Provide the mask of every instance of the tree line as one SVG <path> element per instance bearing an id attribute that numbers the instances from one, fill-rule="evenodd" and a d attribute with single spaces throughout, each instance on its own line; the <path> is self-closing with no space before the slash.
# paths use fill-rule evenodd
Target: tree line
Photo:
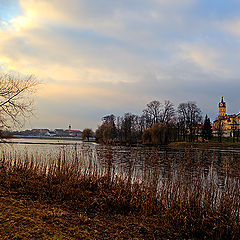
<path id="1" fill-rule="evenodd" d="M 205 119 L 203 122 L 202 112 L 195 102 L 189 101 L 185 103 L 180 103 L 175 110 L 173 103 L 166 99 L 163 103 L 155 99 L 147 104 L 141 115 L 138 115 L 130 113 L 126 113 L 122 116 L 116 116 L 112 114 L 102 117 L 102 121 L 96 131 L 96 139 L 98 142 L 109 143 L 132 144 L 136 143 L 153 144 L 166 144 L 170 142 L 183 141 L 187 141 L 191 142 L 196 141 L 201 137 L 202 140 L 209 140 L 212 136 L 212 128 L 210 120 L 206 115 Z"/>
<path id="2" fill-rule="evenodd" d="M 202 112 L 195 102 L 190 101 L 185 103 L 180 103 L 176 110 L 170 101 L 166 100 L 162 103 L 156 99 L 147 104 L 141 115 L 126 113 L 122 116 L 117 117 L 112 114 L 104 116 L 101 124 L 96 131 L 96 138 L 98 142 L 128 144 L 136 143 L 155 144 L 165 144 L 172 141 L 196 141 L 200 134 L 203 140 L 210 139 L 212 135 L 210 119 L 206 116 L 203 126 Z M 33 94 L 40 84 L 34 76 L 15 76 L 11 74 L 2 74 L 0 76 L 0 137 L 3 136 L 3 129 L 8 129 L 12 126 L 22 126 L 25 120 L 32 114 L 33 108 Z M 91 129 L 84 129 L 82 137 L 89 141 L 94 134 Z"/>

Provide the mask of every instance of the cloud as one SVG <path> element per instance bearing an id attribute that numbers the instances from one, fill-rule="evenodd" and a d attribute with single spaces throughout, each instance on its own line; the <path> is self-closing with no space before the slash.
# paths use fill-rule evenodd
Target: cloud
<path id="1" fill-rule="evenodd" d="M 198 11 L 205 1 L 193 0 L 149 0 L 117 1 L 97 0 L 93 1 L 81 0 L 51 0 L 19 0 L 22 11 L 16 16 L 1 24 L 0 31 L 0 56 L 1 68 L 26 74 L 32 73 L 45 82 L 45 87 L 39 90 L 37 98 L 39 117 L 34 123 L 37 127 L 47 123 L 48 118 L 55 119 L 48 122 L 53 127 L 55 120 L 64 125 L 68 124 L 68 114 L 76 124 L 79 118 L 86 118 L 94 128 L 102 115 L 109 113 L 122 114 L 129 111 L 141 112 L 147 102 L 157 98 L 161 100 L 168 99 L 173 101 L 177 105 L 180 101 L 195 100 L 207 111 L 215 108 L 216 95 L 223 95 L 221 86 L 236 86 L 240 72 L 238 65 L 240 58 L 237 53 L 239 49 L 237 39 L 238 34 L 233 32 L 238 30 L 237 19 L 235 26 L 228 18 L 223 20 L 216 16 L 204 15 Z M 84 127 L 83 123 L 79 123 L 78 128 Z M 212 101 L 212 108 L 208 105 Z"/>
<path id="2" fill-rule="evenodd" d="M 231 20 L 228 20 L 221 23 L 219 27 L 220 28 L 233 35 L 235 35 L 239 37 L 240 37 L 240 19 L 235 19 Z"/>
<path id="3" fill-rule="evenodd" d="M 215 49 L 211 48 L 207 46 L 199 45 L 195 44 L 195 45 L 191 43 L 192 44 L 185 44 L 181 45 L 183 58 L 187 60 L 188 61 L 190 61 L 198 66 L 205 72 L 210 72 L 219 74 L 223 74 L 224 73 L 224 69 L 220 66 L 219 65 L 219 60 L 220 60 L 222 56 L 221 56 L 220 52 Z"/>

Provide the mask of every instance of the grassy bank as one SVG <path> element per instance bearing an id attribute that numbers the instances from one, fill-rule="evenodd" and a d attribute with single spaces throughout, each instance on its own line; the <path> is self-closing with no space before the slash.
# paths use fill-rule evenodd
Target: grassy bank
<path id="1" fill-rule="evenodd" d="M 239 148 L 240 146 L 240 142 L 233 142 L 230 140 L 226 140 L 220 143 L 220 142 L 213 140 L 214 141 L 204 142 L 173 142 L 168 144 L 169 147 L 192 147 L 190 146 L 206 148 L 211 147 L 227 148 L 230 147 L 235 148 Z"/>
<path id="2" fill-rule="evenodd" d="M 199 161 L 193 158 L 193 154 L 187 151 L 183 156 L 179 156 L 181 164 L 171 171 L 162 174 L 158 168 L 147 168 L 141 169 L 141 174 L 136 173 L 135 162 L 133 156 L 129 156 L 130 166 L 125 172 L 117 171 L 111 149 L 105 149 L 98 157 L 99 165 L 91 151 L 74 151 L 70 153 L 63 151 L 58 157 L 46 156 L 45 162 L 35 156 L 2 153 L 0 160 L 1 226 L 0 237 L 5 239 L 111 239 L 240 239 L 240 191 L 239 180 L 240 164 L 234 165 L 234 174 L 230 166 L 226 164 L 225 172 L 217 176 L 212 166 L 208 172 L 203 171 L 200 154 Z M 174 159 L 166 158 L 167 168 L 172 169 Z M 152 162 L 157 160 L 153 157 L 146 160 Z M 198 169 L 192 175 L 194 168 Z"/>
<path id="3" fill-rule="evenodd" d="M 78 211 L 72 211 L 63 207 L 61 204 L 56 204 L 39 201 L 33 201 L 29 199 L 20 199 L 15 195 L 8 194 L 1 192 L 0 197 L 0 238 L 8 240 L 13 239 L 77 239 L 154 239 L 154 232 L 151 225 L 143 218 L 140 219 L 132 216 L 114 215 L 100 214 L 93 216 L 89 216 L 86 213 Z"/>

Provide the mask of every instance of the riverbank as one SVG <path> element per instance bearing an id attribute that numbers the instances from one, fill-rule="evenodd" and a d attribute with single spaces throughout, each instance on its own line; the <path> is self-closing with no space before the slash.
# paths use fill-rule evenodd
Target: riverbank
<path id="1" fill-rule="evenodd" d="M 208 148 L 212 147 L 225 148 L 240 148 L 240 142 L 235 142 L 235 143 L 227 141 L 225 142 L 220 143 L 218 142 L 173 142 L 168 144 L 167 146 L 174 148 L 187 148 L 191 147 Z"/>
<path id="2" fill-rule="evenodd" d="M 111 215 L 105 214 L 89 215 L 82 211 L 74 211 L 67 209 L 61 204 L 55 204 L 37 200 L 33 200 L 19 196 L 14 193 L 0 191 L 0 238 L 8 240 L 9 239 L 66 239 L 70 240 L 81 239 L 157 239 L 155 238 L 161 239 L 165 237 L 163 231 L 159 232 L 153 222 L 148 219 L 138 217 L 119 215 Z"/>

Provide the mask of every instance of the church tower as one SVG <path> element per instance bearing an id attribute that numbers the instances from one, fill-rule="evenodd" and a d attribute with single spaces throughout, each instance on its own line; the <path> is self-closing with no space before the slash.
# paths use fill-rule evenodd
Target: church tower
<path id="1" fill-rule="evenodd" d="M 223 95 L 221 101 L 219 104 L 219 117 L 224 117 L 226 114 L 226 104 L 223 99 Z"/>

